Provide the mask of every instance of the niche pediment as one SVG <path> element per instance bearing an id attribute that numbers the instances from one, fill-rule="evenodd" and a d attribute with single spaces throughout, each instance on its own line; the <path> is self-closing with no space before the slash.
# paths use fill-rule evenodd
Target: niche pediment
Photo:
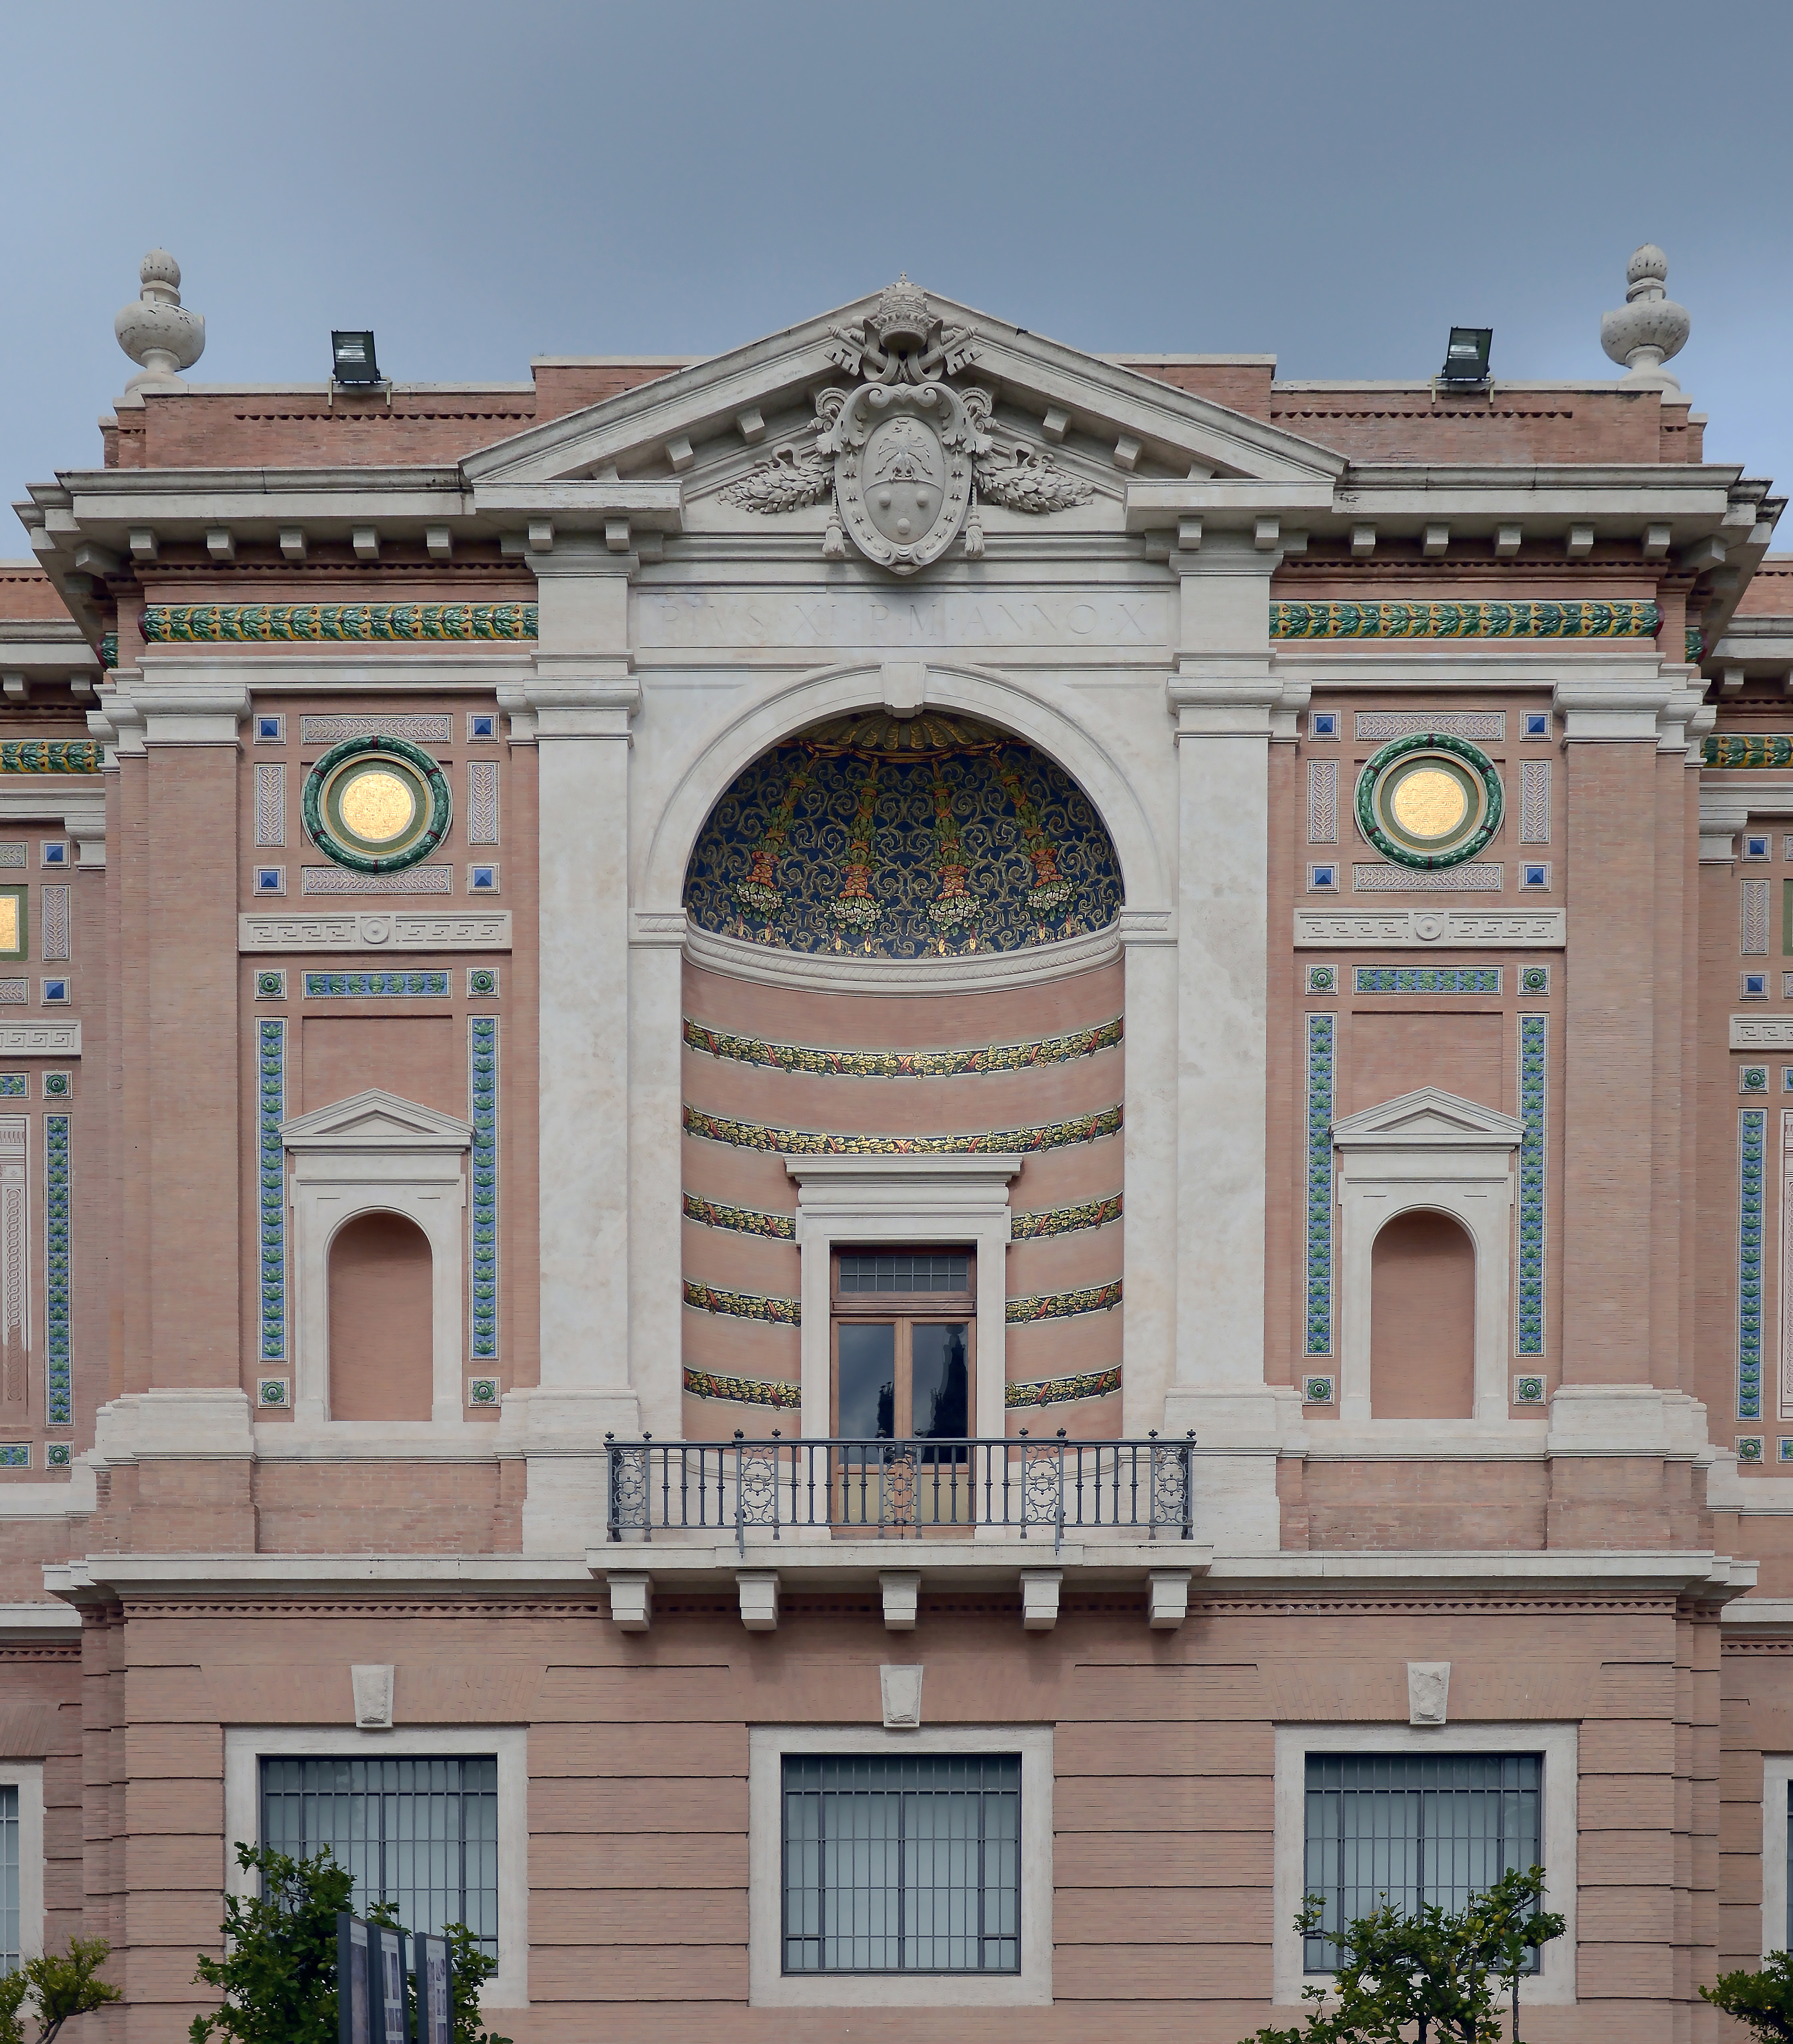
<path id="1" fill-rule="evenodd" d="M 1523 1139 L 1526 1125 L 1518 1119 L 1431 1086 L 1406 1093 L 1341 1120 L 1333 1124 L 1333 1141 L 1338 1147 L 1410 1147 L 1437 1149 L 1512 1148 Z"/>
<path id="2" fill-rule="evenodd" d="M 471 1147 L 473 1132 L 470 1124 L 379 1089 L 369 1089 L 283 1123 L 282 1139 L 288 1150 L 351 1151 L 464 1150 Z"/>

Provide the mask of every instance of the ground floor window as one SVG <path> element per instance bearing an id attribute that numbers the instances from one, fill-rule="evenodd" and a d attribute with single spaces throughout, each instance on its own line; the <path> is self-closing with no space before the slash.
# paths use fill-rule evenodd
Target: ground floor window
<path id="1" fill-rule="evenodd" d="M 1410 1913 L 1425 1904 L 1454 1910 L 1491 1885 L 1506 1871 L 1542 1863 L 1542 1756 L 1536 1754 L 1360 1753 L 1343 1754 L 1310 1752 L 1306 1758 L 1305 1892 L 1325 1899 L 1322 1934 L 1305 1939 L 1304 1969 L 1309 1973 L 1333 1971 L 1340 1961 L 1336 1937 L 1345 1925 L 1390 1901 Z"/>
<path id="2" fill-rule="evenodd" d="M 355 1877 L 353 1908 L 360 1914 L 371 1901 L 391 1902 L 408 1931 L 435 1934 L 447 1923 L 464 1922 L 487 1953 L 498 1957 L 498 1762 L 494 1757 L 382 1758 L 266 1758 L 260 1762 L 262 1845 L 297 1858 L 314 1855 L 326 1845 Z"/>
<path id="3" fill-rule="evenodd" d="M 17 1970 L 21 1961 L 21 1866 L 20 1827 L 20 1791 L 17 1785 L 0 1786 L 0 1973 L 9 1973 Z"/>
<path id="4" fill-rule="evenodd" d="M 783 1967 L 785 1973 L 1018 1973 L 1021 1965 L 1021 1756 L 955 1754 L 903 1756 L 787 1755 L 783 1760 Z"/>

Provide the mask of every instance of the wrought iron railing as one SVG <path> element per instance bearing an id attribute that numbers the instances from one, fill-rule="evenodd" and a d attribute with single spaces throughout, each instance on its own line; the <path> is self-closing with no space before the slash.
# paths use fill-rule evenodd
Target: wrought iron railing
<path id="1" fill-rule="evenodd" d="M 894 1539 L 995 1528 L 1060 1545 L 1067 1534 L 1130 1530 L 1151 1539 L 1193 1539 L 1193 1437 L 1165 1442 L 1153 1435 L 1144 1440 L 993 1439 L 873 1440 L 831 1438 L 667 1443 L 609 1441 L 608 1538 L 651 1539 L 657 1531 L 732 1533 L 744 1553 L 750 1534 L 779 1539 L 787 1527 Z"/>

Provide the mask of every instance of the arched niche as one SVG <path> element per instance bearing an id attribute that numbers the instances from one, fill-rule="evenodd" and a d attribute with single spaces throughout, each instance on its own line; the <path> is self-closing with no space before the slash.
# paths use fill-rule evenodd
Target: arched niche
<path id="1" fill-rule="evenodd" d="M 414 1220 L 389 1210 L 376 1209 L 360 1213 L 337 1229 L 328 1252 L 329 1413 L 337 1420 L 385 1422 L 429 1420 L 433 1397 L 433 1257 L 429 1239 Z"/>
<path id="2" fill-rule="evenodd" d="M 344 1228 L 361 1216 L 382 1215 L 407 1221 L 423 1235 L 429 1253 L 429 1305 L 430 1394 L 425 1422 L 459 1423 L 463 1416 L 465 1160 L 472 1144 L 471 1124 L 375 1088 L 287 1121 L 282 1129 L 290 1180 L 295 1419 L 298 1423 L 400 1425 L 397 1420 L 341 1420 L 331 1408 L 332 1247 Z"/>
<path id="3" fill-rule="evenodd" d="M 1474 1416 L 1476 1251 L 1473 1240 L 1463 1224 L 1449 1213 L 1414 1207 L 1388 1220 L 1377 1233 L 1372 1247 L 1371 1408 L 1375 1420 L 1469 1420 Z"/>
<path id="4" fill-rule="evenodd" d="M 1474 1254 L 1472 1420 L 1478 1424 L 1505 1424 L 1510 1420 L 1508 1367 L 1512 1350 L 1511 1254 L 1512 1163 L 1525 1131 L 1519 1120 L 1433 1088 L 1425 1088 L 1343 1119 L 1332 1130 L 1338 1162 L 1341 1281 L 1337 1336 L 1340 1417 L 1345 1426 L 1401 1423 L 1376 1412 L 1372 1397 L 1376 1243 L 1390 1224 L 1402 1215 L 1423 1211 L 1456 1224 L 1468 1236 Z M 1426 1419 L 1426 1425 L 1449 1424 L 1449 1420 Z"/>

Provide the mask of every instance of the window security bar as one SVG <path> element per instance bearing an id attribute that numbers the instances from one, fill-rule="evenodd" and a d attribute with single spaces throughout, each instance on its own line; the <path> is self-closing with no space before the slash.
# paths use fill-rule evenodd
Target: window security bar
<path id="1" fill-rule="evenodd" d="M 651 1539 L 657 1531 L 733 1532 L 743 1554 L 750 1531 L 779 1539 L 787 1526 L 901 1539 L 947 1529 L 1005 1528 L 1061 1546 L 1065 1533 L 1104 1529 L 1142 1531 L 1149 1538 L 1193 1539 L 1193 1435 L 1171 1443 L 1153 1435 L 1144 1440 L 970 1439 L 853 1439 L 827 1438 L 694 1443 L 618 1442 L 609 1436 L 608 1531 L 610 1540 Z"/>

